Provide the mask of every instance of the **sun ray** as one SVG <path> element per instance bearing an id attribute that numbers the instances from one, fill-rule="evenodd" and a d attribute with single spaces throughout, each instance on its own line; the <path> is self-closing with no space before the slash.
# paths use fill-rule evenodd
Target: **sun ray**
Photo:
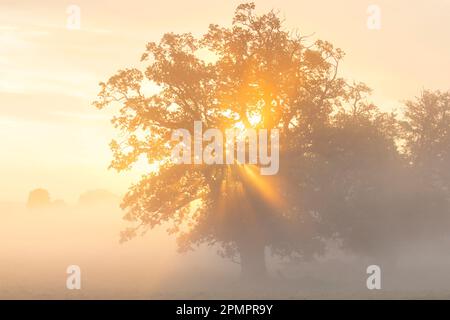
<path id="1" fill-rule="evenodd" d="M 258 172 L 259 168 L 255 165 L 246 164 L 238 166 L 238 167 L 243 178 L 247 182 L 266 200 L 272 205 L 278 208 L 282 208 L 284 206 L 284 202 L 282 197 L 279 191 L 275 187 L 276 185 L 273 180 L 275 178 L 266 176 L 261 176 Z"/>

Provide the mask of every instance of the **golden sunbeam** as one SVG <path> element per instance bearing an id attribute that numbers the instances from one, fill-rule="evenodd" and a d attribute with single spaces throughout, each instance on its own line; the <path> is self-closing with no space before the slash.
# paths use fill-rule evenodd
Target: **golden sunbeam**
<path id="1" fill-rule="evenodd" d="M 272 205 L 278 208 L 282 208 L 284 205 L 284 201 L 281 196 L 278 190 L 274 188 L 273 182 L 269 181 L 268 176 L 262 176 L 256 171 L 260 169 L 255 165 L 245 164 L 238 167 L 241 173 L 246 180 L 250 183 L 252 187 L 256 189 L 259 194 Z M 270 178 L 273 179 L 273 177 Z"/>

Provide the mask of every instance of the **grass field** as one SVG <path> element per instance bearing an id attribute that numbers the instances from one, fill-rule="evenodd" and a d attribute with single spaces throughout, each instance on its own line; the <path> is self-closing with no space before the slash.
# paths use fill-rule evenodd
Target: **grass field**
<path id="1" fill-rule="evenodd" d="M 270 276 L 265 282 L 250 286 L 242 284 L 239 277 L 239 266 L 217 256 L 214 248 L 201 247 L 196 251 L 183 254 L 177 253 L 175 240 L 167 235 L 162 227 L 126 243 L 119 244 L 119 232 L 125 225 L 121 218 L 122 214 L 115 204 L 96 206 L 77 205 L 39 210 L 29 210 L 22 204 L 4 204 L 0 206 L 1 221 L 0 228 L 0 299 L 221 299 L 356 299 L 360 298 L 377 299 L 384 298 L 393 299 L 408 298 L 413 299 L 450 298 L 449 260 L 445 255 L 445 245 L 434 252 L 426 247 L 421 248 L 415 247 L 398 260 L 395 265 L 382 267 L 382 289 L 370 291 L 366 287 L 366 260 L 335 253 L 311 262 L 294 264 L 272 259 L 268 261 Z M 67 267 L 74 264 L 81 267 L 81 290 L 70 290 L 66 289 Z"/>

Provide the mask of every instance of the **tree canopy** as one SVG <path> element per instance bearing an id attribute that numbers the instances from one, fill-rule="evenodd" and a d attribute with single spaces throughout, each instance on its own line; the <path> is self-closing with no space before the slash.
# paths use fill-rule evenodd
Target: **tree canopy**
<path id="1" fill-rule="evenodd" d="M 339 239 L 345 249 L 376 255 L 378 248 L 392 247 L 392 243 L 405 235 L 400 222 L 414 221 L 427 210 L 448 213 L 448 202 L 431 201 L 428 197 L 438 197 L 433 188 L 425 192 L 413 187 L 418 185 L 413 167 L 420 164 L 441 170 L 436 174 L 448 174 L 449 137 L 448 94 L 426 92 L 418 101 L 406 103 L 407 110 L 401 122 L 395 114 L 383 112 L 368 100 L 371 90 L 363 83 L 350 82 L 339 76 L 339 65 L 345 53 L 326 41 L 316 40 L 286 30 L 278 14 L 273 11 L 257 16 L 253 2 L 237 6 L 231 26 L 223 27 L 212 24 L 202 37 L 197 38 L 190 33 L 180 34 L 166 33 L 159 42 L 149 42 L 141 59 L 145 67 L 120 70 L 101 85 L 95 107 L 117 106 L 112 123 L 121 133 L 122 140 L 110 143 L 113 154 L 112 168 L 125 171 L 143 156 L 149 163 L 158 165 L 158 170 L 149 173 L 131 188 L 121 204 L 127 212 L 125 218 L 137 224 L 122 233 L 123 241 L 160 224 L 169 224 L 169 232 L 177 234 L 180 249 L 185 250 L 202 243 L 218 245 L 223 256 L 239 257 L 243 273 L 256 275 L 265 273 L 264 256 L 265 248 L 270 248 L 272 253 L 297 258 L 310 258 L 325 251 L 326 241 Z M 201 121 L 204 128 L 233 128 L 280 129 L 280 172 L 274 176 L 261 176 L 254 165 L 236 164 L 228 165 L 174 164 L 170 157 L 174 142 L 170 138 L 174 129 L 185 128 L 192 133 L 194 121 Z M 147 90 L 152 84 L 157 90 Z"/>

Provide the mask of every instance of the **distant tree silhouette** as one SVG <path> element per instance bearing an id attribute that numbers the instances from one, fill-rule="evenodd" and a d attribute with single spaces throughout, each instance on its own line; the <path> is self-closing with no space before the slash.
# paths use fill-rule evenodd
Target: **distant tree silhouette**
<path id="1" fill-rule="evenodd" d="M 39 189 L 32 190 L 29 194 L 27 203 L 27 207 L 30 208 L 44 208 L 50 206 L 51 203 L 50 198 L 49 192 L 47 190 L 39 188 Z"/>
<path id="2" fill-rule="evenodd" d="M 450 191 L 450 92 L 431 91 L 425 90 L 418 98 L 406 102 L 405 115 L 406 121 L 403 122 L 404 134 L 407 152 L 411 162 L 415 166 L 420 169 L 427 180 L 438 188 L 443 189 L 448 192 Z"/>
<path id="3" fill-rule="evenodd" d="M 376 257 L 378 262 L 384 259 L 394 260 L 406 245 L 445 236 L 450 228 L 450 209 L 446 183 L 448 183 L 448 162 L 442 161 L 442 157 L 448 154 L 449 143 L 441 143 L 448 140 L 448 123 L 444 124 L 448 107 L 444 94 L 426 92 L 428 107 L 423 101 L 424 97 L 412 102 L 406 102 L 405 116 L 397 118 L 394 114 L 380 113 L 377 108 L 368 104 L 361 104 L 357 113 L 353 107 L 347 112 L 338 112 L 332 133 L 319 139 L 315 146 L 326 144 L 318 153 L 317 159 L 322 159 L 326 166 L 314 164 L 320 171 L 314 176 L 320 185 L 321 194 L 315 197 L 310 184 L 302 193 L 307 204 L 317 199 L 320 215 L 342 243 L 342 247 L 360 255 Z M 416 135 L 420 132 L 421 137 L 427 137 L 428 141 L 424 141 Z M 316 172 L 313 165 L 309 174 Z"/>
<path id="4" fill-rule="evenodd" d="M 229 257 L 239 256 L 243 277 L 258 278 L 266 274 L 265 249 L 270 248 L 272 253 L 285 257 L 307 259 L 324 252 L 326 240 L 333 239 L 341 241 L 344 248 L 357 252 L 376 253 L 383 248 L 389 247 L 402 236 L 401 221 L 430 203 L 410 196 L 416 191 L 403 187 L 402 180 L 410 177 L 411 165 L 398 150 L 399 124 L 394 114 L 383 113 L 367 100 L 371 90 L 363 83 L 350 83 L 338 76 L 338 66 L 345 54 L 328 42 L 319 40 L 309 44 L 306 38 L 286 31 L 279 16 L 273 11 L 257 16 L 253 2 L 237 6 L 231 28 L 211 24 L 206 34 L 198 39 L 191 34 L 165 34 L 159 43 L 150 42 L 141 58 L 147 67 L 142 71 L 136 68 L 121 70 L 100 85 L 101 89 L 94 105 L 99 109 L 117 105 L 118 111 L 112 121 L 124 139 L 110 143 L 114 157 L 111 166 L 120 171 L 128 168 L 144 155 L 150 163 L 159 163 L 159 170 L 145 176 L 130 188 L 121 205 L 127 211 L 125 218 L 138 224 L 122 233 L 123 241 L 162 223 L 170 223 L 169 232 L 177 234 L 180 250 L 188 250 L 201 243 L 220 245 L 220 254 Z M 174 144 L 170 136 L 174 129 L 185 128 L 192 133 L 194 121 L 202 121 L 203 127 L 224 129 L 237 126 L 280 130 L 280 172 L 274 176 L 263 176 L 251 165 L 175 165 L 169 158 Z M 159 86 L 160 91 L 151 95 L 145 91 L 149 82 Z M 205 52 L 214 59 L 202 59 Z"/>

